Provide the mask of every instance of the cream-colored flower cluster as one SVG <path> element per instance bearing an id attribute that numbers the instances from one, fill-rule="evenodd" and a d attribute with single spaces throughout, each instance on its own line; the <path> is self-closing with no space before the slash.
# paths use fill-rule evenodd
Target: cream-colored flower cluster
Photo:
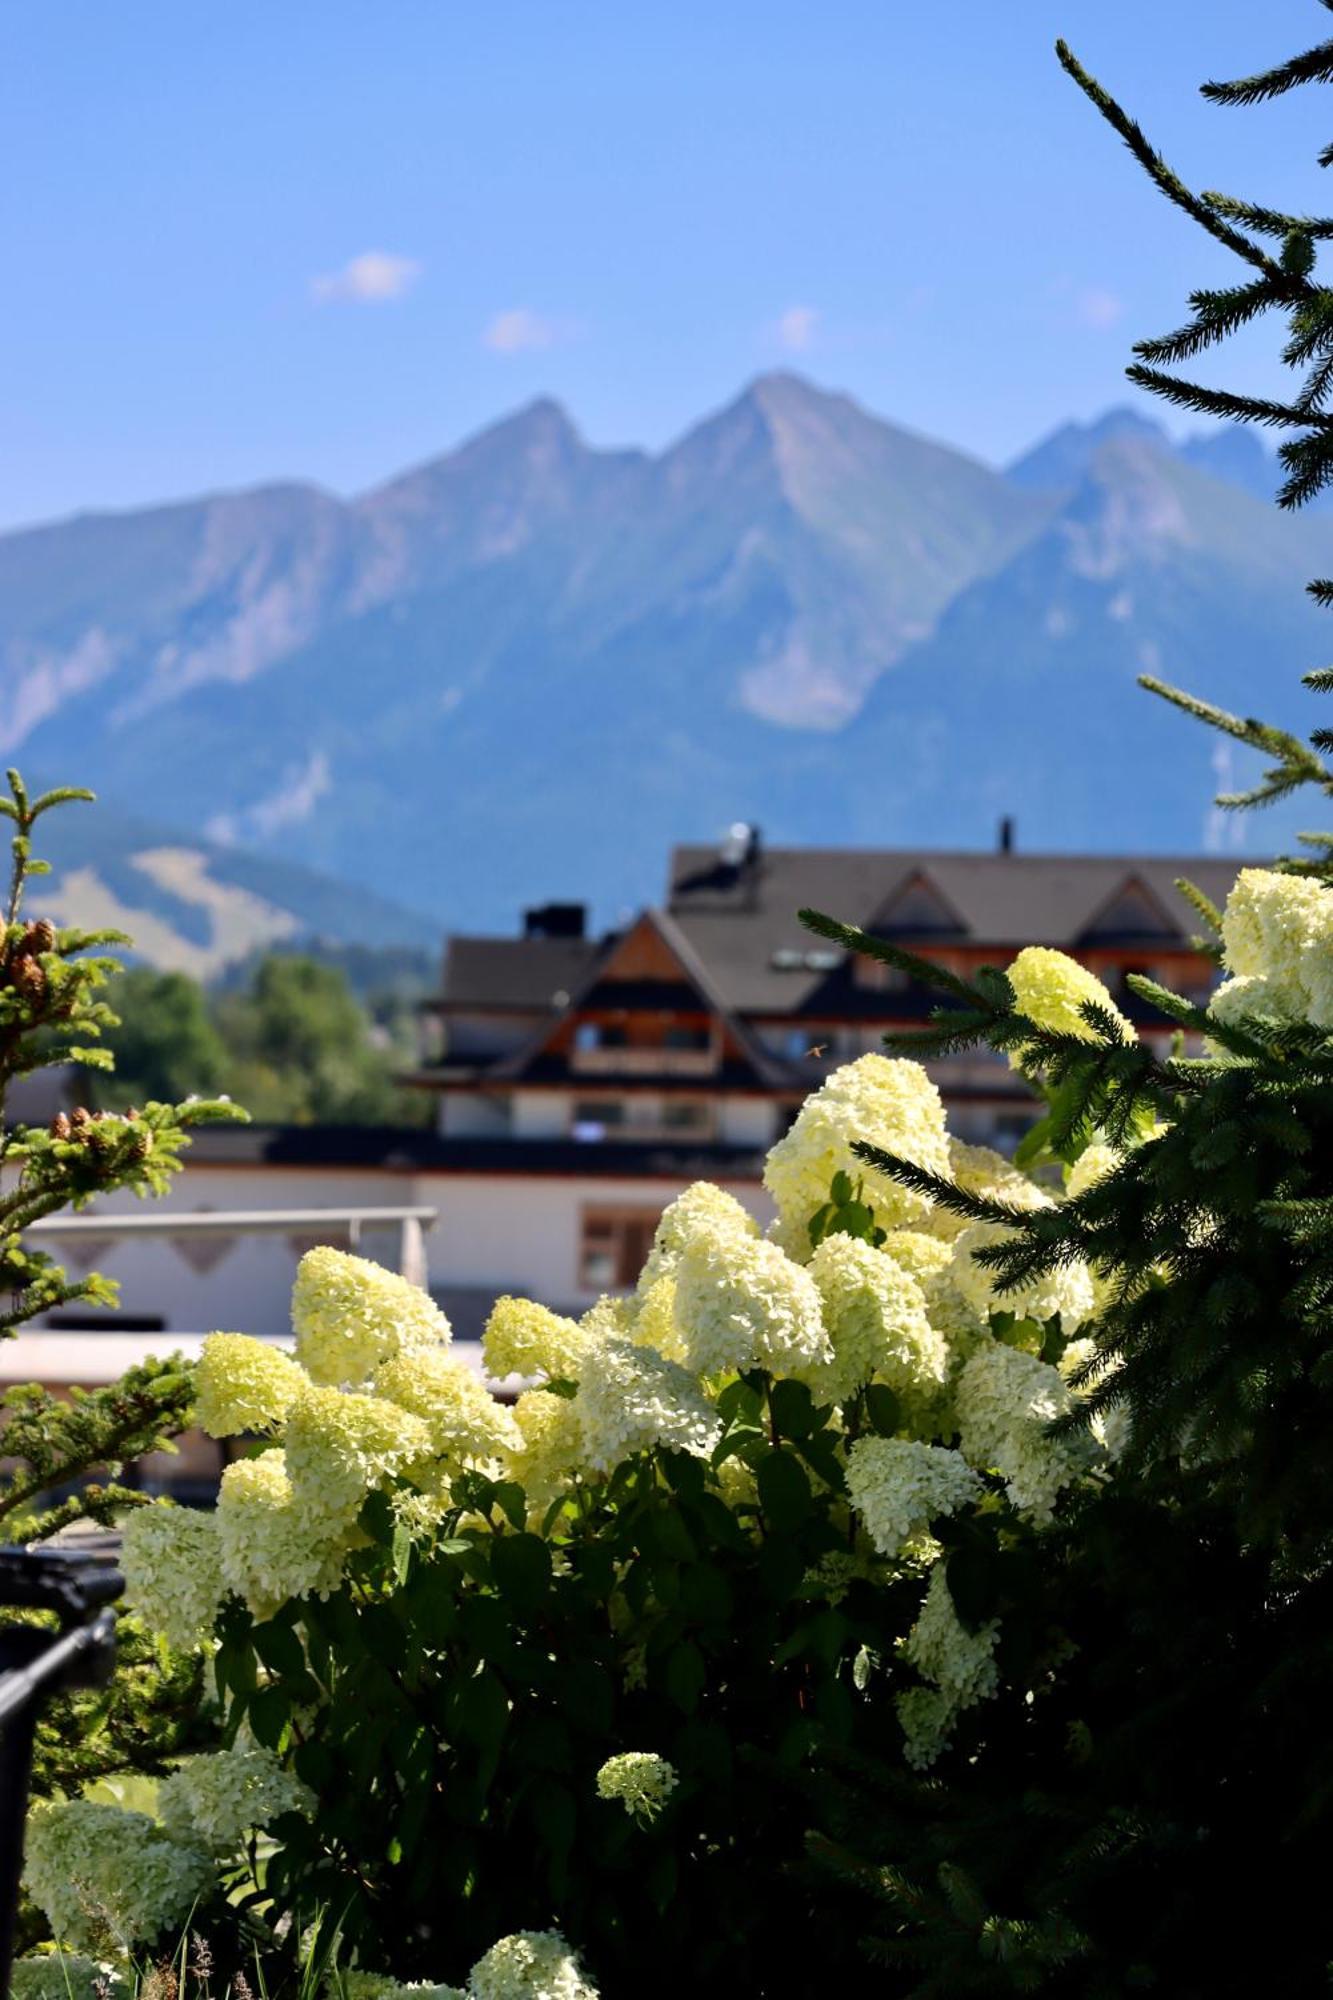
<path id="1" fill-rule="evenodd" d="M 205 1338 L 197 1371 L 197 1415 L 200 1426 L 217 1440 L 244 1433 L 267 1433 L 279 1427 L 308 1380 L 301 1367 L 280 1349 L 249 1336 L 233 1333 L 214 1333 Z"/>
<path id="2" fill-rule="evenodd" d="M 452 1338 L 448 1321 L 425 1292 L 402 1277 L 373 1262 L 322 1246 L 308 1252 L 301 1261 L 291 1303 L 298 1360 L 312 1381 L 321 1386 L 355 1386 L 365 1383 L 379 1366 L 404 1349 L 444 1345 Z"/>
<path id="3" fill-rule="evenodd" d="M 178 1841 L 146 1814 L 106 1804 L 78 1800 L 35 1805 L 26 1830 L 24 1884 L 33 1900 L 45 1913 L 56 1941 L 77 1951 L 125 1953 L 182 1925 L 196 1902 L 214 1885 L 213 1861 L 200 1845 Z"/>
<path id="4" fill-rule="evenodd" d="M 933 1685 L 909 1690 L 898 1697 L 897 1708 L 905 1733 L 905 1755 L 918 1768 L 928 1767 L 948 1744 L 957 1715 L 995 1692 L 999 1674 L 993 1657 L 999 1636 L 999 1621 L 990 1619 L 973 1633 L 960 1621 L 949 1589 L 945 1564 L 939 1561 L 932 1570 L 925 1600 L 917 1622 L 899 1648 L 902 1656 Z"/>
<path id="5" fill-rule="evenodd" d="M 246 1749 L 235 1748 L 188 1757 L 158 1786 L 157 1813 L 165 1832 L 185 1844 L 200 1846 L 221 1858 L 236 1853 L 251 1833 L 266 1828 L 283 1813 L 309 1810 L 315 1801 L 306 1788 L 282 1767 L 273 1752 L 257 1746 Z"/>
<path id="6" fill-rule="evenodd" d="M 210 1632 L 224 1594 L 221 1541 L 216 1516 L 164 1502 L 139 1508 L 129 1515 L 123 1527 L 122 1560 L 129 1604 L 174 1646 L 183 1651 L 195 1647 Z"/>
<path id="7" fill-rule="evenodd" d="M 599 1769 L 596 1782 L 599 1796 L 607 1801 L 619 1801 L 631 1816 L 649 1823 L 658 1816 L 678 1784 L 677 1773 L 670 1762 L 654 1752 L 626 1752 L 611 1757 Z"/>
<path id="8" fill-rule="evenodd" d="M 467 1992 L 470 2000 L 598 2000 L 597 1990 L 582 1970 L 578 1958 L 559 1933 L 524 1931 L 498 1941 L 471 1970 Z"/>
<path id="9" fill-rule="evenodd" d="M 10 2000 L 129 2000 L 134 1986 L 127 1969 L 108 1959 L 92 1959 L 84 1955 L 58 1949 L 17 1959 L 11 1970 Z"/>
<path id="10" fill-rule="evenodd" d="M 1047 947 L 1031 946 L 1021 951 L 1006 971 L 1020 1011 L 1041 1029 L 1095 1042 L 1099 1035 L 1081 1012 L 1085 1005 L 1092 1004 L 1110 1016 L 1122 1041 L 1133 1041 L 1133 1029 L 1116 1007 L 1106 987 L 1092 972 L 1064 953 Z"/>
<path id="11" fill-rule="evenodd" d="M 1239 875 L 1225 906 L 1222 930 L 1224 960 L 1231 977 L 1212 998 L 1211 1009 L 1221 1020 L 1240 1023 L 1246 1016 L 1259 1015 L 1312 1023 L 1319 1028 L 1333 1028 L 1333 892 L 1318 879 L 1248 868 Z"/>
<path id="12" fill-rule="evenodd" d="M 448 1351 L 448 1325 L 426 1297 L 380 1267 L 322 1248 L 303 1259 L 293 1300 L 296 1360 L 238 1334 L 212 1336 L 206 1347 L 201 1412 L 216 1435 L 261 1432 L 266 1448 L 227 1467 L 215 1518 L 157 1507 L 130 1521 L 125 1554 L 134 1598 L 147 1618 L 184 1644 L 210 1628 L 228 1591 L 264 1620 L 295 1598 L 335 1591 L 367 1533 L 360 1525 L 366 1497 L 381 1492 L 418 1549 L 442 1535 L 480 1532 L 474 1489 L 459 1477 L 478 1470 L 522 1487 L 529 1526 L 541 1532 L 584 1511 L 602 1481 L 628 1460 L 657 1450 L 690 1455 L 751 1533 L 761 1526 L 755 1471 L 745 1452 L 711 1463 L 725 1433 L 718 1398 L 750 1370 L 803 1384 L 829 1420 L 847 1479 L 830 1478 L 851 1573 L 917 1573 L 932 1557 L 929 1524 L 977 1504 L 996 1505 L 1000 1481 L 1016 1510 L 1044 1523 L 1067 1485 L 1110 1457 L 1093 1436 L 1052 1439 L 1047 1426 L 1075 1402 L 1061 1371 L 996 1335 L 996 1313 L 1060 1324 L 1065 1338 L 1096 1315 L 1094 1276 L 1078 1263 L 1006 1295 L 975 1254 L 1012 1225 L 971 1222 L 863 1167 L 851 1147 L 864 1138 L 1020 1215 L 1058 1197 L 997 1153 L 949 1140 L 938 1092 L 918 1064 L 868 1055 L 831 1075 L 771 1151 L 765 1177 L 779 1217 L 768 1237 L 730 1194 L 701 1182 L 665 1210 L 636 1292 L 568 1318 L 526 1298 L 500 1298 L 487 1323 L 483 1353 L 490 1375 L 531 1383 L 507 1408 Z M 904 1697 L 904 1727 L 919 1762 L 946 1740 L 957 1710 L 993 1685 L 993 1641 L 959 1626 L 940 1570 L 903 1653 L 926 1683 Z M 1068 1028 L 1089 976 L 1063 970 L 1050 953 L 1022 958 L 1014 982 L 1034 1017 Z M 860 1179 L 880 1232 L 873 1242 L 835 1232 L 813 1245 L 808 1225 L 840 1171 Z M 213 1847 L 241 1810 L 219 1778 L 216 1811 L 189 1813 L 197 1841 Z M 1069 1176 L 1074 1189 L 1107 1166 L 1101 1147 Z M 624 1759 L 607 1766 L 606 1783 L 632 1780 Z M 177 1788 L 206 1782 L 203 1766 Z"/>
<path id="13" fill-rule="evenodd" d="M 950 1173 L 944 1109 L 937 1089 L 919 1063 L 869 1054 L 834 1071 L 822 1087 L 807 1098 L 789 1131 L 769 1151 L 763 1181 L 778 1208 L 778 1238 L 790 1255 L 803 1261 L 810 1255 L 809 1221 L 828 1200 L 833 1176 L 840 1171 L 865 1182 L 866 1195 L 883 1227 L 912 1227 L 926 1220 L 931 1208 L 927 1199 L 863 1164 L 851 1149 L 856 1140 L 868 1143 L 944 1177 Z"/>
<path id="14" fill-rule="evenodd" d="M 960 1452 L 911 1439 L 868 1436 L 854 1442 L 847 1454 L 847 1484 L 851 1501 L 875 1547 L 883 1556 L 897 1557 L 908 1542 L 925 1534 L 932 1520 L 956 1513 L 980 1496 L 982 1481 Z"/>
<path id="15" fill-rule="evenodd" d="M 1013 1507 L 1038 1523 L 1050 1520 L 1058 1496 L 1088 1465 L 1088 1444 L 1077 1435 L 1053 1439 L 1046 1433 L 1048 1425 L 1071 1410 L 1074 1398 L 1058 1369 L 1022 1350 L 993 1340 L 979 1347 L 962 1368 L 954 1395 L 960 1449 L 971 1464 L 994 1469 L 1004 1480 Z"/>
<path id="16" fill-rule="evenodd" d="M 819 1359 L 791 1371 L 806 1380 L 819 1402 L 840 1403 L 874 1380 L 886 1384 L 913 1406 L 936 1395 L 946 1381 L 948 1360 L 944 1337 L 929 1323 L 925 1295 L 914 1277 L 893 1257 L 863 1241 L 835 1233 L 818 1246 L 808 1268 L 816 1288 L 832 1352 L 830 1361 Z"/>

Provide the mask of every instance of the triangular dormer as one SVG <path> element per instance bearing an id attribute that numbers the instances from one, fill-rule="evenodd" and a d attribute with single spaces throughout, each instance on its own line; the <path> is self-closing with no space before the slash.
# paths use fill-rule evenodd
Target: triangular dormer
<path id="1" fill-rule="evenodd" d="M 1078 942 L 1086 946 L 1165 942 L 1182 938 L 1182 930 L 1139 876 L 1130 875 L 1094 913 L 1079 936 Z"/>
<path id="2" fill-rule="evenodd" d="M 926 871 L 917 870 L 902 880 L 888 896 L 866 928 L 873 934 L 891 938 L 965 937 L 969 928 Z"/>

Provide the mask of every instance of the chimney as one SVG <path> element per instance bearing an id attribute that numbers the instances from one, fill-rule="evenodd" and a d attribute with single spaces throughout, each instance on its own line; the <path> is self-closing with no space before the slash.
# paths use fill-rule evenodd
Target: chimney
<path id="1" fill-rule="evenodd" d="M 530 939 L 583 939 L 586 933 L 587 906 L 583 903 L 551 902 L 544 905 L 528 908 L 523 912 L 523 937 Z"/>
<path id="2" fill-rule="evenodd" d="M 1012 816 L 1006 815 L 1000 819 L 998 831 L 997 852 L 1005 855 L 1013 853 L 1015 846 L 1015 822 Z"/>

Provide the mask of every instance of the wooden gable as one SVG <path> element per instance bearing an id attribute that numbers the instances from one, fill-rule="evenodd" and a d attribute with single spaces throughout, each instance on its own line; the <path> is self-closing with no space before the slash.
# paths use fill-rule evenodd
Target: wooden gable
<path id="1" fill-rule="evenodd" d="M 962 936 L 967 934 L 968 927 L 926 871 L 917 870 L 898 885 L 882 905 L 866 928 L 873 933 L 887 937 Z"/>
<path id="2" fill-rule="evenodd" d="M 1156 896 L 1138 876 L 1129 876 L 1093 914 L 1078 941 L 1085 946 L 1144 941 L 1164 942 L 1178 940 L 1183 936 L 1181 924 L 1173 920 Z"/>

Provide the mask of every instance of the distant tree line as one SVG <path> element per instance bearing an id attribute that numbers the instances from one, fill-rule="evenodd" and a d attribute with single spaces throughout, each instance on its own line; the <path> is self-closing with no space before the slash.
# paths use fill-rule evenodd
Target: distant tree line
<path id="1" fill-rule="evenodd" d="M 394 963 L 390 982 L 377 990 L 332 959 L 313 951 L 257 955 L 215 987 L 205 987 L 186 973 L 133 966 L 116 979 L 109 995 L 120 1024 L 106 1034 L 117 1068 L 90 1080 L 99 1106 L 110 1111 L 152 1099 L 172 1102 L 191 1096 L 230 1096 L 260 1122 L 307 1124 L 421 1124 L 429 1117 L 429 1099 L 395 1081 L 415 1057 L 412 1021 L 415 999 L 423 984 L 420 966 Z"/>

